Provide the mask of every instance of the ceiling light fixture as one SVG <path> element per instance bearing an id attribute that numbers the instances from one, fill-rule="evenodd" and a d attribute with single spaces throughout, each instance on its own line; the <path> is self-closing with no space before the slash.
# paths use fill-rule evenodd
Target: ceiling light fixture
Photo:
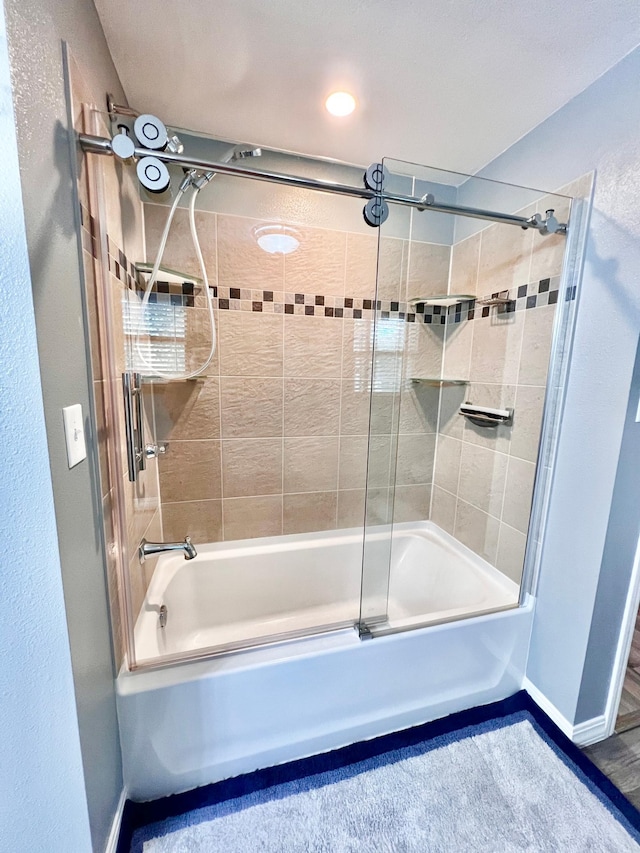
<path id="1" fill-rule="evenodd" d="M 300 241 L 298 232 L 286 225 L 273 224 L 260 226 L 253 229 L 253 235 L 261 249 L 270 254 L 289 254 L 295 251 L 300 245 Z"/>
<path id="2" fill-rule="evenodd" d="M 354 110 L 356 106 L 356 101 L 353 95 L 347 92 L 335 92 L 328 96 L 325 102 L 325 106 L 328 112 L 337 117 L 343 117 L 351 114 Z"/>

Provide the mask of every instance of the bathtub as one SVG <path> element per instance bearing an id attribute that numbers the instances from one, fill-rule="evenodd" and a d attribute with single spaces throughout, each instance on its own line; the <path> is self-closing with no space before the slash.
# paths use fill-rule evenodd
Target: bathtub
<path id="1" fill-rule="evenodd" d="M 363 530 L 334 531 L 198 546 L 198 556 L 190 562 L 175 554 L 160 557 L 134 629 L 138 662 L 202 654 L 204 659 L 133 671 L 121 670 L 116 683 L 125 780 L 129 797 L 142 800 L 175 793 L 242 773 L 332 749 L 508 696 L 522 686 L 531 623 L 532 600 L 518 607 L 518 588 L 514 583 L 429 521 L 395 525 L 388 590 L 385 570 L 364 605 L 379 611 L 377 597 L 389 605 L 373 627 L 374 638 L 363 642 L 354 628 L 360 617 Z M 374 575 L 389 564 L 388 529 L 367 532 L 367 567 Z M 159 610 L 167 608 L 166 627 L 160 627 Z M 247 649 L 224 653 L 241 642 Z"/>
<path id="2" fill-rule="evenodd" d="M 137 657 L 141 661 L 192 654 L 204 649 L 207 654 L 276 640 L 284 634 L 287 638 L 355 626 L 360 617 L 363 540 L 363 529 L 291 535 L 198 546 L 198 557 L 188 562 L 178 552 L 159 558 L 134 631 Z M 395 524 L 390 555 L 390 576 L 387 588 L 389 557 L 389 528 L 373 528 L 367 531 L 366 571 L 370 578 L 365 587 L 365 606 L 377 615 L 375 633 L 384 633 L 463 618 L 470 615 L 517 606 L 519 590 L 516 584 L 431 522 Z M 160 627 L 160 607 L 166 608 L 166 625 Z"/>

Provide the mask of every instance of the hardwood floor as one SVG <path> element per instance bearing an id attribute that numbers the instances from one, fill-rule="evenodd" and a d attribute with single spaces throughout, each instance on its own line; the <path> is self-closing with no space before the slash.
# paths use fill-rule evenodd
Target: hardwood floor
<path id="1" fill-rule="evenodd" d="M 615 730 L 615 734 L 601 742 L 585 748 L 584 752 L 636 807 L 640 809 L 640 612 L 637 617 Z"/>
<path id="2" fill-rule="evenodd" d="M 640 725 L 640 612 L 637 616 L 628 663 L 623 686 L 622 696 L 615 728 L 617 734 Z"/>
<path id="3" fill-rule="evenodd" d="M 601 742 L 585 748 L 583 751 L 635 806 L 640 809 L 640 726 L 614 735 Z"/>
<path id="4" fill-rule="evenodd" d="M 634 669 L 628 667 L 626 672 L 618 715 L 616 722 L 615 729 L 616 733 L 620 733 L 640 725 L 640 673 Z"/>

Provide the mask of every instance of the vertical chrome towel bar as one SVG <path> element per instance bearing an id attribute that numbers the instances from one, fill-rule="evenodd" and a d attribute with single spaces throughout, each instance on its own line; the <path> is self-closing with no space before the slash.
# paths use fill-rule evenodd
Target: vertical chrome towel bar
<path id="1" fill-rule="evenodd" d="M 144 438 L 144 419 L 142 395 L 142 378 L 140 373 L 128 371 L 122 374 L 125 416 L 126 443 L 129 481 L 136 482 L 140 471 L 144 470 L 146 466 L 146 460 Z"/>

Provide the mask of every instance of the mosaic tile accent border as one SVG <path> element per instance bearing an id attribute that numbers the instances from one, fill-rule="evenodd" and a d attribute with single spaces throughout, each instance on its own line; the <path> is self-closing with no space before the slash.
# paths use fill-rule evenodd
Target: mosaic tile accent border
<path id="1" fill-rule="evenodd" d="M 506 316 L 515 312 L 555 304 L 560 300 L 560 277 L 556 276 L 527 284 L 518 286 L 510 290 L 493 293 L 451 306 L 447 310 L 447 323 L 458 323 L 464 320 L 471 320 L 477 317 L 489 317 L 492 311 L 497 312 L 498 316 Z M 490 298 L 501 298 L 510 300 L 507 305 L 494 307 L 481 304 L 483 300 Z M 566 292 L 565 297 L 567 301 L 575 300 L 577 287 L 573 286 Z"/>
<path id="2" fill-rule="evenodd" d="M 556 304 L 560 298 L 560 276 L 554 276 L 449 306 L 419 304 L 412 306 L 406 302 L 346 297 L 336 297 L 316 294 L 211 286 L 214 309 L 331 318 L 373 319 L 377 311 L 382 319 L 394 319 L 431 325 L 448 325 L 488 317 L 494 312 L 501 317 L 516 312 Z M 197 300 L 202 299 L 202 288 L 190 282 L 176 283 L 156 281 L 149 299 L 150 303 L 189 307 L 197 307 Z M 132 290 L 143 293 L 144 281 L 119 247 L 107 236 L 109 271 Z M 97 258 L 98 231 L 96 219 L 81 205 L 83 247 Z M 483 299 L 499 297 L 510 300 L 506 306 L 492 307 L 480 304 Z M 567 301 L 576 299 L 575 285 L 564 294 Z"/>
<path id="3" fill-rule="evenodd" d="M 417 305 L 411 310 L 408 302 L 386 301 L 346 297 L 333 297 L 314 294 L 293 293 L 220 287 L 214 288 L 215 304 L 220 310 L 232 310 L 341 318 L 372 319 L 377 311 L 383 319 L 395 319 L 435 325 L 446 325 L 488 316 L 493 311 L 501 315 L 557 303 L 560 297 L 559 276 L 523 285 L 508 291 L 497 293 L 449 306 Z M 501 297 L 510 300 L 509 304 L 496 308 L 480 305 L 481 299 L 491 297 Z M 575 299 L 575 287 L 566 293 L 566 300 Z"/>
<path id="4" fill-rule="evenodd" d="M 136 271 L 133 263 L 128 260 L 124 253 L 107 234 L 108 264 L 108 270 L 128 287 L 133 289 L 143 283 Z M 99 259 L 99 231 L 97 221 L 85 206 L 81 204 L 80 211 L 82 247 L 95 259 Z"/>
<path id="5" fill-rule="evenodd" d="M 99 232 L 97 223 L 95 219 L 89 212 L 85 206 L 81 204 L 80 209 L 81 230 L 82 246 L 94 259 L 98 259 L 98 248 Z"/>
<path id="6" fill-rule="evenodd" d="M 129 261 L 122 251 L 114 244 L 110 237 L 107 237 L 108 249 L 108 263 L 109 271 L 126 286 L 130 289 L 135 289 L 137 285 L 142 284 L 142 280 L 138 274 L 133 263 Z"/>
<path id="7" fill-rule="evenodd" d="M 191 307 L 195 307 L 196 303 L 195 286 L 193 282 L 184 282 L 180 283 L 157 280 L 154 284 L 148 300 L 150 304 L 168 304 L 176 306 Z M 134 289 L 142 300 L 145 290 L 140 284 Z M 212 295 L 214 298 L 217 294 L 217 288 L 212 286 Z"/>

